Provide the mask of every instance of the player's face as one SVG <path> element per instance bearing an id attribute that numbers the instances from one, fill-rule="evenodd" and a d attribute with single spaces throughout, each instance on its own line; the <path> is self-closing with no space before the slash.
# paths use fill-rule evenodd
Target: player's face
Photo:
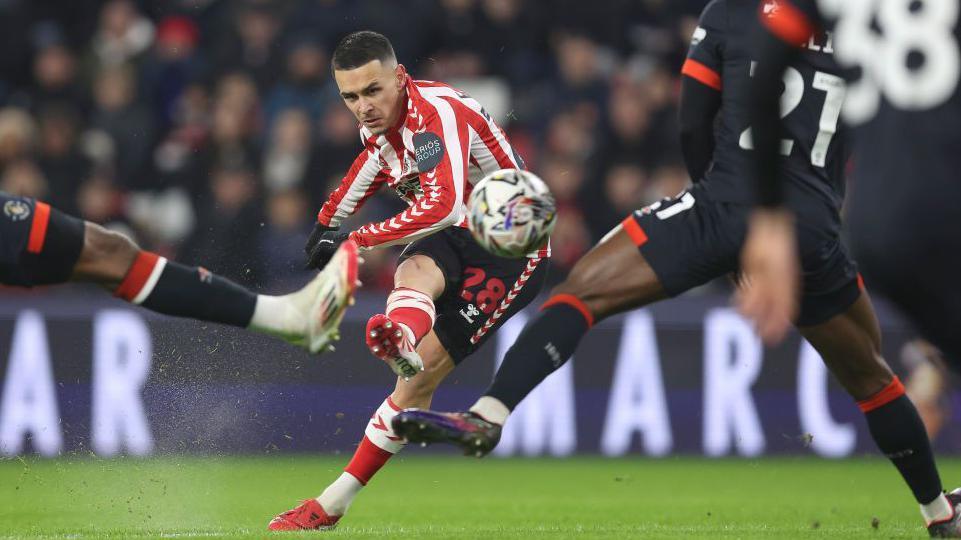
<path id="1" fill-rule="evenodd" d="M 401 111 L 400 105 L 406 77 L 404 66 L 391 63 L 385 64 L 377 59 L 354 69 L 333 71 L 342 98 L 347 106 L 359 121 L 373 133 L 378 135 L 386 132 L 388 128 L 394 125 Z"/>

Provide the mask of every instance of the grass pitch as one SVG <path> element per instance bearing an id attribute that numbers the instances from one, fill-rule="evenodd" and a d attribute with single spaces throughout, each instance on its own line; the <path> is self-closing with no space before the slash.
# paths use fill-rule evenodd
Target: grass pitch
<path id="1" fill-rule="evenodd" d="M 388 466 L 358 498 L 337 531 L 268 534 L 264 526 L 276 514 L 317 493 L 338 474 L 346 459 L 329 457 L 178 458 L 101 460 L 64 458 L 56 461 L 9 459 L 0 461 L 0 538 L 264 538 L 291 537 L 528 539 L 535 538 L 873 538 L 925 538 L 915 503 L 890 463 L 877 459 L 823 461 L 810 458 L 712 461 L 690 458 L 602 460 L 597 458 L 480 460 L 455 457 L 401 456 Z M 941 460 L 942 474 L 948 487 L 961 484 L 961 460 Z"/>

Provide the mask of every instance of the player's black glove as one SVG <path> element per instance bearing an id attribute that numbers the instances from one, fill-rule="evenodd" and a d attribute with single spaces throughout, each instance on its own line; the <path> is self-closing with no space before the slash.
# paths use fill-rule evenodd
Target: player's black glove
<path id="1" fill-rule="evenodd" d="M 336 252 L 340 245 L 349 237 L 349 233 L 345 232 L 338 232 L 336 228 L 330 227 L 317 223 L 309 238 L 305 247 L 305 252 L 307 256 L 307 268 L 323 269 Z"/>

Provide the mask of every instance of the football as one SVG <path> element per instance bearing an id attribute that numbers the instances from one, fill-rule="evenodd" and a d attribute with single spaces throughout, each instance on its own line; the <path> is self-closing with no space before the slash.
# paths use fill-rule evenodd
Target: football
<path id="1" fill-rule="evenodd" d="M 521 258 L 543 246 L 550 235 L 556 222 L 556 208 L 554 200 L 546 184 L 532 172 L 516 169 L 502 169 L 489 174 L 476 184 L 468 200 L 469 228 L 476 241 L 491 253 L 502 257 Z"/>

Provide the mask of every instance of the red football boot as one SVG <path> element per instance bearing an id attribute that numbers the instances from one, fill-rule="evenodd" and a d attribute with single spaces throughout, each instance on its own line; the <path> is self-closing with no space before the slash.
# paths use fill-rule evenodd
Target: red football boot
<path id="1" fill-rule="evenodd" d="M 298 506 L 275 517 L 268 525 L 268 529 L 274 531 L 319 530 L 327 530 L 335 528 L 337 523 L 341 516 L 329 516 L 320 504 L 314 499 L 309 499 L 304 501 Z"/>
<path id="2" fill-rule="evenodd" d="M 408 379 L 424 369 L 423 361 L 415 349 L 414 337 L 412 332 L 405 327 L 393 321 L 384 314 L 377 314 L 369 318 L 366 329 L 366 343 L 372 354 L 386 363 L 399 376 Z"/>

